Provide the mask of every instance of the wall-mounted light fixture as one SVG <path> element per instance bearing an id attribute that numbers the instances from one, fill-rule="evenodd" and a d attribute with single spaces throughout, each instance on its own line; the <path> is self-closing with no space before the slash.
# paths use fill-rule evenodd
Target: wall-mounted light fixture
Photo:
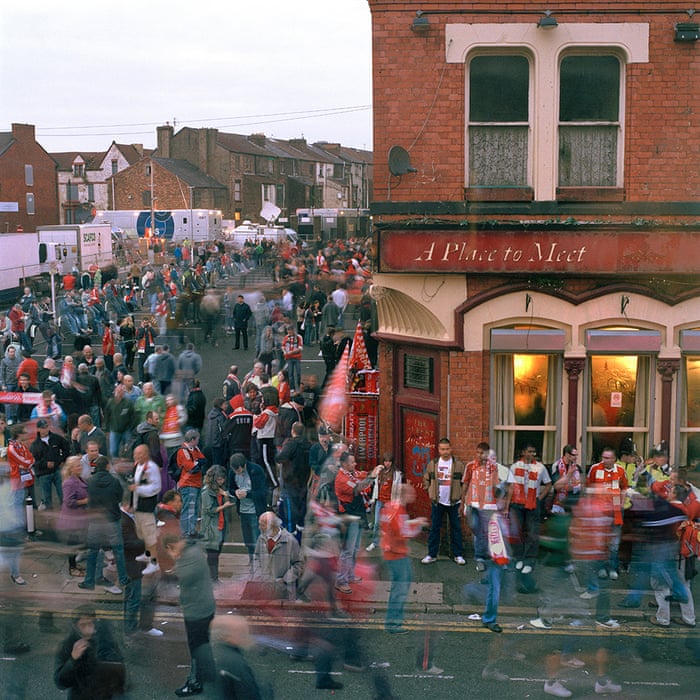
<path id="1" fill-rule="evenodd" d="M 558 23 L 556 19 L 552 14 L 551 10 L 546 10 L 544 13 L 545 16 L 539 19 L 537 25 L 538 28 L 547 29 L 552 29 L 557 27 Z"/>
<path id="2" fill-rule="evenodd" d="M 700 24 L 693 22 L 681 22 L 674 25 L 675 32 L 674 41 L 679 42 L 697 42 L 700 38 Z M 693 8 L 686 11 L 691 20 L 696 12 Z"/>
<path id="3" fill-rule="evenodd" d="M 416 10 L 416 16 L 413 21 L 411 27 L 412 31 L 417 32 L 424 32 L 430 29 L 430 24 L 429 19 L 422 10 Z"/>

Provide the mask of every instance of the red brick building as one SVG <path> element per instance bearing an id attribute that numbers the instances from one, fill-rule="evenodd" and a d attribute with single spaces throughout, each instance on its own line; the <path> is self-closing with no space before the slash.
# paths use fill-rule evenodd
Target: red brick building
<path id="1" fill-rule="evenodd" d="M 201 208 L 223 210 L 228 205 L 228 193 L 226 187 L 187 161 L 173 158 L 148 156 L 112 176 L 110 191 L 110 208 L 125 209 L 148 209 L 151 205 L 152 189 L 155 194 L 154 206 L 160 210 Z M 112 206 L 112 196 L 116 202 L 116 206 Z"/>
<path id="2" fill-rule="evenodd" d="M 0 133 L 0 232 L 14 232 L 21 229 L 27 232 L 36 230 L 36 226 L 53 224 L 59 222 L 59 212 L 57 192 L 57 164 L 49 154 L 36 142 L 34 125 L 12 124 L 11 131 Z"/>
<path id="3" fill-rule="evenodd" d="M 700 46 L 697 19 L 675 2 L 560 2 L 550 15 L 543 4 L 529 2 L 370 1 L 373 38 L 375 180 L 373 213 L 380 258 L 373 293 L 377 302 L 381 343 L 380 450 L 395 446 L 409 475 L 418 476 L 438 437 L 448 434 L 461 458 L 470 458 L 478 441 L 488 439 L 503 463 L 510 463 L 523 443 L 533 441 L 546 464 L 556 460 L 564 444 L 575 443 L 587 465 L 598 459 L 601 448 L 631 438 L 642 456 L 663 439 L 669 445 L 672 463 L 693 465 L 700 460 L 700 283 L 696 262 L 700 248 L 700 115 L 696 96 L 700 81 Z"/>

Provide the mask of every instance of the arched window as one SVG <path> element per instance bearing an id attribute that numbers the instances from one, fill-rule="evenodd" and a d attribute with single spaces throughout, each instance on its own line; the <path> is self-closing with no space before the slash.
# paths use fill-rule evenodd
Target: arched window
<path id="1" fill-rule="evenodd" d="M 537 447 L 539 459 L 548 464 L 557 459 L 559 447 L 557 443 L 560 422 L 562 357 L 565 344 L 565 333 L 561 330 L 519 327 L 508 329 L 492 329 L 491 334 L 492 385 L 491 390 L 491 440 L 500 462 L 511 465 L 524 445 L 530 443 Z"/>

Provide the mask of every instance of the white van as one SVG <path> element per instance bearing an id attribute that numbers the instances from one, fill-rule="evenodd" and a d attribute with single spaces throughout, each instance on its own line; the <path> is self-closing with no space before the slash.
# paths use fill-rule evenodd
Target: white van
<path id="1" fill-rule="evenodd" d="M 276 226 L 266 226 L 253 223 L 246 219 L 241 225 L 230 231 L 228 239 L 237 247 L 242 247 L 248 239 L 256 243 L 264 239 L 277 243 L 282 242 L 287 242 L 294 245 L 298 245 L 298 236 L 295 230 L 288 228 Z"/>

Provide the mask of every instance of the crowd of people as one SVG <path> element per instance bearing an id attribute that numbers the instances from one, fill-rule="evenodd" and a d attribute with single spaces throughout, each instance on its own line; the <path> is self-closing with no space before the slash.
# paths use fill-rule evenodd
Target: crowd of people
<path id="1" fill-rule="evenodd" d="M 638 455 L 631 440 L 624 440 L 619 452 L 604 446 L 599 461 L 586 470 L 579 464 L 576 446 L 564 445 L 561 458 L 548 468 L 538 460 L 536 446 L 524 444 L 518 460 L 508 467 L 498 463 L 487 442 L 478 443 L 473 460 L 465 464 L 454 456 L 448 439 L 440 440 L 437 458 L 431 461 L 422 477 L 431 499 L 432 517 L 425 566 L 436 562 L 443 518 L 449 516 L 451 554 L 457 565 L 465 565 L 460 517 L 469 517 L 476 571 L 486 572 L 483 584 L 466 586 L 468 598 L 485 604 L 481 624 L 497 634 L 503 630 L 497 619 L 501 587 L 508 577 L 510 590 L 537 596 L 537 614 L 529 623 L 538 630 L 552 630 L 554 617 L 569 617 L 574 625 L 590 614 L 598 630 L 616 631 L 622 623 L 611 616 L 611 581 L 616 581 L 623 572 L 631 577 L 630 592 L 616 604 L 622 608 L 640 608 L 644 591 L 653 591 L 655 614 L 647 619 L 652 626 L 695 628 L 696 620 L 691 585 L 695 574 L 700 528 L 700 491 L 688 481 L 687 470 L 669 466 L 668 453 L 662 444 L 653 449 L 647 460 Z M 567 698 L 573 693 L 558 677 L 561 655 L 563 667 L 582 668 L 586 663 L 569 652 L 564 644 L 563 652 L 546 664 L 545 694 Z M 620 693 L 623 687 L 607 676 L 607 649 L 598 649 L 595 693 L 606 694 Z M 496 677 L 495 669 L 486 667 L 484 677 Z M 671 608 L 678 605 L 678 614 L 671 617 Z"/>
<path id="2" fill-rule="evenodd" d="M 305 310 L 324 304 L 327 319 L 339 326 L 349 301 L 345 280 L 362 281 L 360 246 L 347 253 L 350 268 L 332 276 L 323 257 L 290 255 L 256 251 L 256 263 L 265 266 L 267 258 L 283 261 L 270 266 L 272 280 L 283 282 L 279 300 L 268 302 L 261 295 L 253 311 L 239 294 L 228 316 L 229 288 L 220 300 L 212 286 L 216 278 L 242 273 L 222 247 L 202 248 L 193 262 L 186 245 L 175 248 L 173 264 L 129 268 L 126 278 L 98 270 L 65 274 L 55 323 L 46 300 L 37 301 L 28 287 L 3 333 L 5 355 L 0 363 L 0 404 L 0 448 L 8 466 L 0 469 L 10 517 L 3 525 L 3 546 L 8 545 L 10 578 L 16 586 L 28 585 L 20 570 L 29 504 L 43 514 L 42 526 L 70 548 L 65 570 L 85 592 L 100 586 L 110 594 L 124 597 L 124 637 L 141 632 L 155 637 L 163 633 L 152 624 L 158 581 L 177 576 L 193 659 L 192 674 L 177 695 L 198 694 L 203 680 L 213 680 L 209 659 L 195 663 L 211 620 L 201 623 L 201 580 L 195 589 L 194 620 L 191 625 L 192 599 L 186 599 L 185 569 L 196 568 L 200 552 L 210 587 L 219 581 L 219 557 L 234 506 L 238 512 L 251 565 L 251 580 L 266 580 L 285 557 L 258 545 L 262 531 L 299 552 L 306 511 L 308 435 L 317 429 L 320 387 L 314 378 L 301 378 L 300 361 L 304 340 L 318 342 L 321 329 L 334 341 L 324 352 L 330 370 L 342 353 L 344 334 L 316 317 L 305 326 Z M 227 313 L 214 315 L 225 333 L 236 334 L 236 346 L 247 350 L 249 327 L 255 323 L 256 363 L 241 379 L 234 365 L 223 381 L 224 394 L 209 404 L 198 382 L 203 360 L 190 342 L 175 356 L 164 339 L 168 325 L 206 324 L 205 298 L 211 292 Z M 72 639 L 55 677 L 59 687 L 73 688 L 71 697 L 83 697 L 78 688 L 92 684 L 90 673 L 76 681 L 65 665 L 78 667 L 91 645 Z M 48 333 L 42 366 L 37 361 L 36 331 L 44 324 L 59 337 L 52 344 Z M 294 576 L 287 576 L 292 600 L 304 566 L 298 558 Z M 332 294 L 320 293 L 319 277 L 327 276 Z M 76 631 L 92 617 L 83 610 L 76 619 Z M 65 338 L 73 336 L 73 351 L 62 354 Z M 319 683 L 335 683 L 327 672 Z M 31 310 L 42 309 L 37 324 Z M 92 350 L 96 336 L 102 350 Z"/>
<path id="3" fill-rule="evenodd" d="M 601 630 L 617 630 L 621 624 L 610 615 L 610 583 L 628 571 L 634 584 L 620 607 L 640 607 L 644 590 L 651 588 L 657 606 L 650 625 L 696 627 L 691 586 L 698 546 L 699 497 L 683 469 L 671 468 L 663 445 L 644 460 L 626 442 L 618 452 L 606 446 L 598 462 L 584 471 L 574 445 L 565 445 L 560 459 L 548 468 L 538 460 L 536 446 L 527 444 L 511 467 L 500 464 L 486 442 L 478 443 L 473 460 L 463 463 L 444 437 L 421 475 L 431 518 L 409 517 L 416 492 L 390 451 L 377 466 L 359 470 L 352 445 L 320 419 L 318 408 L 323 383 L 300 375 L 302 347 L 317 344 L 329 377 L 351 339 L 343 332 L 352 287 L 365 279 L 366 250 L 340 243 L 311 254 L 284 250 L 274 255 L 251 244 L 235 259 L 222 247 L 203 248 L 192 261 L 192 246 L 177 246 L 172 264 L 129 270 L 128 279 L 103 281 L 97 271 L 66 282 L 61 317 L 75 338 L 73 353 L 51 352 L 52 319 L 47 315 L 47 357 L 39 367 L 29 333 L 12 324 L 0 368 L 5 413 L 0 415 L 0 456 L 8 463 L 1 484 L 10 506 L 2 534 L 13 583 L 25 587 L 21 566 L 26 506 L 33 503 L 69 549 L 65 572 L 86 592 L 102 586 L 110 595 L 123 596 L 123 638 L 164 633 L 153 624 L 159 584 L 177 579 L 191 661 L 190 675 L 175 693 L 184 698 L 214 687 L 252 699 L 263 695 L 242 652 L 250 638 L 246 620 L 216 616 L 215 589 L 222 584 L 221 553 L 234 524 L 240 529 L 249 566 L 243 597 L 323 610 L 334 621 L 353 614 L 353 594 L 365 584 L 360 553 L 381 552 L 391 585 L 384 625 L 387 635 L 405 635 L 405 608 L 413 575 L 409 540 L 428 528 L 426 566 L 438 562 L 445 515 L 451 559 L 465 567 L 469 548 L 462 532 L 470 532 L 475 570 L 485 576 L 469 594 L 484 603 L 483 626 L 499 634 L 498 609 L 501 593 L 513 578 L 518 591 L 538 596 L 533 628 L 549 630 L 565 584 L 571 585 Z M 120 646 L 90 606 L 81 606 L 56 657 L 55 682 L 75 698 L 96 697 L 94 687 L 104 688 L 104 697 L 117 697 L 127 682 Z M 208 402 L 199 382 L 204 363 L 191 342 L 174 355 L 162 333 L 170 322 L 180 329 L 191 323 L 210 324 L 205 337 L 215 343 L 215 324 L 234 339 L 234 351 L 254 345 L 255 361 L 246 372 L 231 364 L 217 397 Z M 232 283 L 218 299 L 214 325 L 206 300 L 215 277 L 231 278 L 254 261 L 282 285 L 279 300 L 234 293 Z M 314 656 L 317 688 L 336 690 L 343 685 L 332 676 L 333 644 L 307 635 L 294 641 L 298 654 Z M 361 297 L 359 309 L 371 362 L 376 362 L 371 301 Z M 357 640 L 344 637 L 340 645 L 347 669 L 366 669 Z M 610 679 L 601 653 L 595 684 L 596 693 L 618 693 L 622 687 Z M 571 696 L 551 662 L 543 691 L 558 698 Z M 36 302 L 28 288 L 19 304 L 26 323 Z M 422 669 L 431 674 L 443 673 L 431 660 Z M 543 548 L 557 566 L 543 568 Z M 101 352 L 92 350 L 92 336 L 101 337 Z M 135 323 L 137 309 L 146 315 Z"/>

